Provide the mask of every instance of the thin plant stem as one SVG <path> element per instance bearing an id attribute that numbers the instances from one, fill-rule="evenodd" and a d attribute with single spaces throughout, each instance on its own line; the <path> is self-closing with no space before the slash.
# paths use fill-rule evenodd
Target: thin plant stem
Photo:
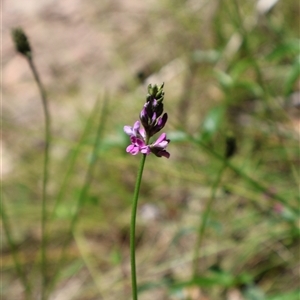
<path id="1" fill-rule="evenodd" d="M 1 205 L 1 210 L 0 208 L 1 214 L 2 222 L 7 241 L 11 250 L 12 255 L 15 266 L 15 268 L 24 288 L 25 292 L 25 299 L 28 300 L 32 299 L 31 296 L 31 287 L 29 282 L 26 277 L 25 271 L 22 268 L 19 257 L 13 237 L 11 233 L 12 232 L 10 226 L 8 218 L 5 207 L 4 206 L 3 200 L 2 198 Z"/>
<path id="2" fill-rule="evenodd" d="M 96 164 L 100 142 L 104 130 L 105 118 L 107 110 L 108 102 L 107 98 L 105 98 L 103 106 L 101 112 L 100 121 L 98 125 L 96 136 L 93 147 L 92 154 L 90 160 L 81 191 L 76 204 L 75 211 L 70 222 L 70 226 L 68 231 L 68 235 L 64 242 L 62 246 L 62 250 L 58 265 L 57 266 L 52 277 L 51 283 L 49 285 L 51 290 L 57 281 L 59 274 L 59 270 L 64 263 L 66 255 L 67 246 L 72 238 L 72 234 L 74 231 L 79 217 L 79 213 L 94 177 L 94 172 Z M 98 98 L 96 102 L 99 102 Z"/>
<path id="3" fill-rule="evenodd" d="M 201 222 L 199 222 L 199 225 L 197 233 L 198 233 L 196 242 L 193 260 L 193 278 L 195 278 L 198 274 L 199 270 L 199 266 L 200 250 L 201 248 L 207 222 L 209 216 L 214 202 L 215 200 L 216 192 L 221 180 L 223 174 L 226 168 L 226 164 L 225 162 L 219 171 L 215 181 L 212 187 L 211 195 L 205 208 L 204 212 L 202 216 Z"/>
<path id="4" fill-rule="evenodd" d="M 137 207 L 142 176 L 146 158 L 146 154 L 143 154 L 142 158 L 141 159 L 139 170 L 137 176 L 134 193 L 133 198 L 131 217 L 130 234 L 130 248 L 131 268 L 132 290 L 132 298 L 133 300 L 137 300 L 138 298 L 137 282 L 136 269 L 136 261 L 135 254 L 136 242 L 135 244 L 136 235 L 135 237 L 136 221 Z"/>
<path id="5" fill-rule="evenodd" d="M 238 2 L 235 0 L 233 2 L 234 4 L 235 12 L 232 16 L 233 21 L 235 18 L 233 17 L 237 15 L 236 26 L 241 33 L 245 43 L 245 49 L 248 53 L 248 57 L 250 58 L 255 70 L 257 81 L 263 91 L 263 103 L 266 112 L 271 112 L 272 108 L 270 104 L 272 100 L 264 79 L 261 69 L 256 59 L 255 60 L 255 55 L 252 50 L 251 50 L 247 31 L 245 27 Z M 285 158 L 288 164 L 292 171 L 292 174 L 296 183 L 298 184 L 299 178 L 297 171 L 289 156 L 288 152 L 280 131 L 276 122 L 272 122 L 271 124 L 274 129 L 276 133 L 282 148 L 284 152 Z"/>
<path id="6" fill-rule="evenodd" d="M 257 190 L 261 192 L 269 195 L 269 189 L 259 182 L 253 179 L 242 170 L 238 167 L 234 165 L 223 157 L 222 155 L 216 152 L 202 142 L 195 138 L 191 136 L 189 136 L 189 140 L 195 144 L 199 146 L 214 158 L 224 162 L 228 168 L 235 172 L 238 176 L 242 178 L 250 185 Z M 293 207 L 289 204 L 287 199 L 284 197 L 276 193 L 272 193 L 271 197 L 281 203 L 288 206 L 288 207 L 296 212 L 297 212 L 299 208 Z"/>
<path id="7" fill-rule="evenodd" d="M 73 235 L 77 246 L 83 261 L 89 272 L 91 277 L 92 277 L 93 281 L 99 291 L 97 300 L 104 299 L 103 295 L 101 294 L 102 292 L 102 287 L 100 284 L 100 278 L 99 271 L 97 267 L 97 262 L 92 259 L 88 252 L 89 247 L 86 242 L 84 238 L 84 236 L 82 232 L 74 232 Z"/>
<path id="8" fill-rule="evenodd" d="M 46 92 L 40 79 L 40 77 L 32 59 L 31 55 L 26 56 L 31 69 L 38 87 L 42 100 L 43 109 L 45 120 L 45 144 L 44 151 L 43 174 L 42 201 L 42 206 L 41 229 L 42 233 L 41 252 L 41 262 L 42 284 L 41 299 L 44 300 L 46 299 L 46 291 L 48 283 L 47 272 L 47 257 L 46 253 L 47 243 L 47 234 L 46 230 L 47 216 L 47 190 L 49 167 L 49 155 L 51 134 L 50 131 L 50 123 L 51 125 L 50 115 L 47 102 L 47 97 Z"/>
<path id="9" fill-rule="evenodd" d="M 55 198 L 55 202 L 54 207 L 51 213 L 51 220 L 55 217 L 57 210 L 65 194 L 68 184 L 70 178 L 73 172 L 76 160 L 77 159 L 84 142 L 85 139 L 88 133 L 90 132 L 93 125 L 93 122 L 98 112 L 99 106 L 99 101 L 96 101 L 91 114 L 90 115 L 86 123 L 86 125 L 80 138 L 74 150 L 72 150 L 72 155 L 70 159 L 69 165 L 67 169 L 66 173 L 62 181 L 62 183 L 59 191 L 56 197 Z"/>

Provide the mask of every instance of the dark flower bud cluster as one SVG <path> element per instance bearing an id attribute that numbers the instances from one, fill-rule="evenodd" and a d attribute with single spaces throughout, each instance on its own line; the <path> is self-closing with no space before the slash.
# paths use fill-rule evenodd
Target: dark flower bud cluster
<path id="1" fill-rule="evenodd" d="M 150 84 L 148 87 L 148 93 L 146 101 L 140 114 L 140 122 L 138 121 L 135 122 L 133 127 L 129 126 L 124 126 L 124 132 L 130 136 L 131 144 L 127 147 L 126 151 L 134 155 L 140 152 L 144 154 L 148 154 L 152 153 L 159 157 L 165 156 L 163 157 L 169 158 L 170 154 L 165 150 L 170 140 L 167 138 L 165 133 L 162 133 L 157 140 L 153 143 L 149 145 L 149 139 L 162 129 L 165 125 L 167 121 L 168 117 L 167 113 L 163 113 L 164 108 L 163 104 L 164 96 L 164 90 L 163 92 L 164 83 L 160 86 L 155 85 L 153 86 Z"/>
<path id="2" fill-rule="evenodd" d="M 161 130 L 165 125 L 167 121 L 168 117 L 167 113 L 163 113 L 164 107 L 163 103 L 164 97 L 164 92 L 163 90 L 164 84 L 158 87 L 156 84 L 152 88 L 151 83 L 148 87 L 148 93 L 145 104 L 140 114 L 140 118 L 141 122 L 144 127 L 148 137 L 151 137 Z"/>
<path id="3" fill-rule="evenodd" d="M 16 28 L 12 30 L 12 36 L 15 46 L 16 50 L 21 54 L 30 58 L 32 53 L 31 52 L 31 48 L 27 37 L 23 30 L 20 28 Z"/>

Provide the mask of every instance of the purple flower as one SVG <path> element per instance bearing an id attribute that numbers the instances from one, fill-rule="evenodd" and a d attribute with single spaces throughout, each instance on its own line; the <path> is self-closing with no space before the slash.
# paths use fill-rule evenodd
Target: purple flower
<path id="1" fill-rule="evenodd" d="M 132 136 L 137 137 L 143 140 L 147 139 L 146 138 L 146 134 L 144 128 L 141 128 L 140 126 L 140 122 L 138 121 L 136 121 L 133 127 L 129 126 L 124 126 L 124 132 L 131 137 Z"/>
<path id="2" fill-rule="evenodd" d="M 130 138 L 131 142 L 131 146 L 130 144 L 126 149 L 126 152 L 131 154 L 134 155 L 138 154 L 140 152 L 144 154 L 149 154 L 150 152 L 150 148 L 149 146 L 145 144 L 144 140 L 141 139 L 132 135 Z"/>
<path id="3" fill-rule="evenodd" d="M 157 140 L 153 143 L 148 144 L 151 137 L 152 137 L 164 127 L 167 121 L 168 117 L 167 113 L 163 113 L 163 98 L 164 100 L 163 84 L 160 86 L 154 85 L 153 87 L 149 84 L 148 90 L 149 94 L 147 95 L 146 102 L 143 107 L 139 117 L 141 122 L 137 121 L 134 123 L 133 127 L 129 126 L 124 126 L 124 132 L 130 136 L 131 144 L 126 148 L 126 152 L 135 155 L 140 152 L 147 155 L 152 153 L 159 157 L 163 157 L 170 158 L 170 153 L 166 151 L 166 147 L 167 147 L 170 141 L 167 137 L 165 133 L 162 133 Z"/>
<path id="4" fill-rule="evenodd" d="M 151 135 L 153 135 L 160 131 L 165 125 L 167 121 L 168 117 L 167 113 L 164 113 L 164 115 L 162 117 L 158 118 L 156 123 L 153 127 L 151 131 Z"/>
<path id="5" fill-rule="evenodd" d="M 164 157 L 168 158 L 170 157 L 170 153 L 165 150 L 168 145 L 170 141 L 167 137 L 165 133 L 162 133 L 155 142 L 149 145 L 146 144 L 146 139 L 145 130 L 142 128 L 140 128 L 140 123 L 139 121 L 135 122 L 135 123 L 133 127 L 129 126 L 124 126 L 124 132 L 130 136 L 130 138 L 131 144 L 126 148 L 126 152 L 131 154 L 134 155 L 138 154 L 140 152 L 147 155 L 151 153 L 151 152 L 157 156 L 160 157 L 164 156 Z"/>
<path id="6" fill-rule="evenodd" d="M 136 121 L 133 126 L 134 127 L 128 126 L 124 126 L 124 131 L 127 135 L 131 136 L 135 136 L 136 137 L 139 133 L 140 126 L 140 122 L 138 121 Z"/>
<path id="7" fill-rule="evenodd" d="M 154 143 L 150 145 L 150 151 L 156 155 L 156 156 L 160 157 L 164 156 L 164 157 L 168 158 L 170 157 L 170 153 L 165 150 L 168 145 L 170 141 L 170 140 L 166 138 L 166 134 L 164 133 L 162 133 L 159 137 Z"/>

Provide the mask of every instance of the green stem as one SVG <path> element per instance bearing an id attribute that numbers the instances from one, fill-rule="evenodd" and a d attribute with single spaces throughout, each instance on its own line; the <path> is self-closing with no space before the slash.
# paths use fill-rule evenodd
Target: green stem
<path id="1" fill-rule="evenodd" d="M 217 177 L 212 187 L 211 197 L 210 197 L 205 209 L 204 213 L 203 213 L 201 222 L 199 222 L 198 234 L 196 243 L 195 248 L 193 260 L 193 278 L 195 278 L 198 274 L 198 266 L 200 255 L 200 251 L 202 243 L 204 236 L 205 229 L 207 224 L 207 221 L 211 211 L 213 203 L 214 203 L 216 192 L 220 182 L 225 169 L 226 169 L 226 163 L 224 163 L 222 167 L 218 173 Z"/>
<path id="2" fill-rule="evenodd" d="M 240 167 L 237 167 L 227 160 L 220 154 L 219 154 L 203 143 L 197 139 L 191 136 L 189 136 L 189 140 L 195 144 L 199 146 L 204 150 L 210 155 L 216 159 L 220 161 L 223 161 L 226 166 L 233 171 L 246 182 L 254 188 L 259 191 L 263 193 L 268 194 L 269 192 L 268 188 L 259 182 L 253 179 L 239 168 Z M 272 193 L 272 198 L 283 204 L 288 206 L 293 210 L 297 212 L 299 208 L 293 207 L 289 204 L 287 199 L 286 199 L 281 195 L 274 193 L 273 195 Z"/>
<path id="3" fill-rule="evenodd" d="M 38 73 L 31 56 L 27 56 L 27 59 L 34 76 L 34 78 L 38 86 L 39 91 L 41 95 L 43 108 L 45 119 L 45 142 L 43 170 L 43 176 L 42 199 L 42 208 L 41 229 L 42 233 L 41 250 L 41 262 L 42 284 L 41 299 L 44 300 L 46 299 L 46 290 L 48 282 L 47 275 L 47 255 L 46 257 L 47 239 L 46 227 L 47 219 L 47 209 L 46 205 L 47 201 L 47 194 L 48 172 L 49 159 L 50 139 L 51 138 L 50 131 L 50 116 L 48 107 L 47 102 L 46 92 L 43 86 Z"/>
<path id="4" fill-rule="evenodd" d="M 67 247 L 72 238 L 72 234 L 75 230 L 76 225 L 78 221 L 80 209 L 82 208 L 85 199 L 91 185 L 93 181 L 95 168 L 96 168 L 97 164 L 96 164 L 98 156 L 99 147 L 101 142 L 101 138 L 104 132 L 105 116 L 107 115 L 108 103 L 108 98 L 105 98 L 104 101 L 103 106 L 101 111 L 100 120 L 98 124 L 96 135 L 93 147 L 91 157 L 81 190 L 76 204 L 75 211 L 71 219 L 67 237 L 64 241 L 62 247 L 61 254 L 59 260 L 59 262 L 56 267 L 54 271 L 53 275 L 49 284 L 49 290 L 52 290 L 57 281 L 59 276 L 59 272 L 65 261 L 67 252 Z M 94 108 L 98 110 L 98 105 L 99 101 L 98 98 L 94 107 Z"/>
<path id="5" fill-rule="evenodd" d="M 74 171 L 74 167 L 77 159 L 84 144 L 84 142 L 89 132 L 91 132 L 94 121 L 97 114 L 99 110 L 99 107 L 100 101 L 96 100 L 91 113 L 89 116 L 82 134 L 75 148 L 71 150 L 72 155 L 71 156 L 68 168 L 64 177 L 59 191 L 56 197 L 55 196 L 55 201 L 53 209 L 51 213 L 51 218 L 52 220 L 55 216 L 58 208 L 61 202 L 65 197 L 65 195 L 70 178 Z M 106 106 L 106 102 L 105 101 L 105 105 L 104 108 Z M 101 115 L 101 119 L 102 121 L 102 117 Z"/>
<path id="6" fill-rule="evenodd" d="M 131 267 L 132 289 L 132 298 L 133 300 L 137 300 L 138 298 L 137 284 L 136 271 L 135 246 L 136 248 L 135 242 L 135 238 L 136 218 L 137 208 L 139 193 L 141 182 L 144 167 L 146 158 L 146 154 L 143 154 L 140 164 L 140 166 L 137 177 L 135 187 L 133 198 L 132 209 L 131 217 L 130 238 L 130 247 Z"/>
<path id="7" fill-rule="evenodd" d="M 237 18 L 236 23 L 237 30 L 240 31 L 245 43 L 245 49 L 247 52 L 248 56 L 251 60 L 255 71 L 258 84 L 260 85 L 263 91 L 262 99 L 265 100 L 261 103 L 263 103 L 266 113 L 269 114 L 273 111 L 271 104 L 271 96 L 266 85 L 260 66 L 255 58 L 255 54 L 250 47 L 248 35 L 246 28 L 245 28 L 239 5 L 237 1 L 238 0 L 234 0 L 233 3 L 234 3 L 235 13 L 232 14 L 233 21 L 236 15 Z M 299 180 L 297 171 L 289 156 L 284 140 L 282 138 L 282 134 L 278 127 L 278 123 L 274 122 L 271 123 L 279 139 L 279 141 L 284 152 L 285 158 L 288 164 L 292 171 L 292 174 L 294 178 L 296 183 L 298 184 Z M 269 118 L 271 118 L 270 114 Z"/>
<path id="8" fill-rule="evenodd" d="M 7 241 L 11 250 L 12 255 L 15 266 L 15 268 L 25 290 L 25 298 L 26 300 L 30 300 L 31 298 L 31 287 L 26 277 L 25 271 L 22 268 L 19 258 L 17 250 L 16 245 L 11 234 L 11 229 L 9 223 L 8 217 L 6 213 L 6 211 L 4 207 L 3 199 L 2 198 L 1 205 L 1 210 L 0 208 L 1 214 L 2 222 Z"/>

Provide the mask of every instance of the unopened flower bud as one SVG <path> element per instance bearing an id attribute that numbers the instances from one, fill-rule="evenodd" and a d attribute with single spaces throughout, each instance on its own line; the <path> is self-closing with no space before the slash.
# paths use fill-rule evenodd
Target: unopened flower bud
<path id="1" fill-rule="evenodd" d="M 30 57 L 31 57 L 31 48 L 27 37 L 23 30 L 20 28 L 16 28 L 12 30 L 12 37 L 15 45 L 16 51 L 25 56 Z"/>

